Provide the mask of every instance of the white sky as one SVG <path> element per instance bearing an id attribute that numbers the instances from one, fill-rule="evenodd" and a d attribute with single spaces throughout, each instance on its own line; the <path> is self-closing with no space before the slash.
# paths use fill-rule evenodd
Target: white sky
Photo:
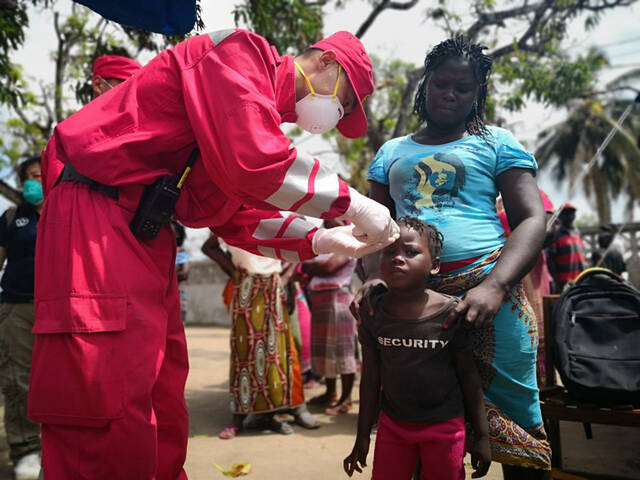
<path id="1" fill-rule="evenodd" d="M 368 51 L 383 59 L 399 58 L 417 65 L 422 64 L 426 51 L 444 38 L 444 32 L 425 20 L 427 8 L 436 4 L 435 0 L 423 1 L 409 11 L 384 11 L 362 39 Z M 604 45 L 613 65 L 630 64 L 640 67 L 640 2 L 631 7 L 620 8 L 604 15 L 599 25 L 594 30 L 586 32 L 582 20 L 575 20 L 569 30 L 569 40 L 566 45 L 569 52 L 576 55 L 585 51 L 592 45 Z M 14 55 L 14 60 L 22 64 L 27 74 L 36 79 L 47 81 L 52 78 L 53 64 L 50 59 L 55 43 L 51 13 L 45 10 L 33 15 L 24 47 Z M 504 114 L 508 121 L 508 126 L 523 143 L 531 148 L 538 132 L 545 127 L 561 120 L 565 114 L 564 110 L 548 108 L 534 102 L 527 102 L 527 108 L 516 114 Z M 329 34 L 339 30 L 355 31 L 370 12 L 371 6 L 367 0 L 348 0 L 345 8 L 325 8 L 324 33 Z M 205 32 L 234 26 L 232 11 L 238 0 L 202 0 Z M 558 203 L 566 200 L 566 192 L 555 187 L 548 173 L 542 171 L 538 182 Z M 583 196 L 579 195 L 572 200 L 581 212 L 594 211 L 594 207 Z M 300 147 L 311 153 L 325 151 L 328 147 L 315 139 Z M 626 70 L 625 69 L 606 69 L 600 80 L 602 84 Z M 465 22 L 471 23 L 473 19 L 465 10 L 466 2 L 457 0 L 453 3 L 460 6 L 459 12 Z M 614 205 L 613 217 L 617 221 L 622 220 L 624 207 L 620 201 Z M 502 33 L 500 44 L 510 40 L 510 36 L 519 33 L 508 24 L 509 33 Z M 323 161 L 339 164 L 337 155 L 324 155 Z M 70 0 L 59 0 L 57 4 L 64 9 Z M 0 117 L 6 118 L 6 111 Z"/>

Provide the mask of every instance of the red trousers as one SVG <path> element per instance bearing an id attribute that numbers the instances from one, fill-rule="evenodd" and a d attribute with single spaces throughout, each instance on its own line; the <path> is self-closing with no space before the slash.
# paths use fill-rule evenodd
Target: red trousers
<path id="1" fill-rule="evenodd" d="M 374 456 L 372 480 L 412 480 L 419 458 L 421 462 L 421 480 L 464 480 L 465 476 L 464 462 L 465 448 L 465 429 L 464 418 L 460 417 L 441 422 L 426 424 L 418 424 L 399 421 L 390 418 L 384 413 L 380 413 Z"/>
<path id="2" fill-rule="evenodd" d="M 40 219 L 36 258 L 36 321 L 33 331 L 36 335 L 33 357 L 28 410 L 29 416 L 42 424 L 43 468 L 46 480 L 94 479 L 168 480 L 187 479 L 182 467 L 186 456 L 188 426 L 184 390 L 188 368 L 186 341 L 180 315 L 175 270 L 175 239 L 168 226 L 153 241 L 140 241 L 131 234 L 128 225 L 132 218 L 140 191 L 123 188 L 117 201 L 80 183 L 60 183 L 48 196 Z"/>

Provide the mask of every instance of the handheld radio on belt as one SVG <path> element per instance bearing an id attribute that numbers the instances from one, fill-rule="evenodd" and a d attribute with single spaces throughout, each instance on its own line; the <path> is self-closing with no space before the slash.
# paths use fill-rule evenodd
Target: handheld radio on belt
<path id="1" fill-rule="evenodd" d="M 162 176 L 152 184 L 145 187 L 144 191 L 134 217 L 130 224 L 130 229 L 135 236 L 144 239 L 154 239 L 158 234 L 160 230 L 165 223 L 169 222 L 174 212 L 175 206 L 180 194 L 181 190 L 195 160 L 199 154 L 199 149 L 194 149 L 190 156 L 180 177 L 168 176 Z"/>

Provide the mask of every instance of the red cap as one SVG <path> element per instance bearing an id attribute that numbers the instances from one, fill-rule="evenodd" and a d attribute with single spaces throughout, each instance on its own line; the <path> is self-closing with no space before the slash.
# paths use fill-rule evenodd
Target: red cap
<path id="1" fill-rule="evenodd" d="M 346 138 L 357 138 L 362 136 L 366 133 L 367 125 L 367 120 L 362 104 L 373 92 L 374 86 L 371 61 L 363 45 L 357 37 L 346 31 L 340 31 L 318 42 L 310 47 L 322 50 L 333 50 L 336 54 L 336 59 L 344 71 L 356 95 L 358 105 L 350 114 L 343 117 L 337 124 L 337 128 Z"/>
<path id="2" fill-rule="evenodd" d="M 136 61 L 127 57 L 115 55 L 105 55 L 95 59 L 93 66 L 93 77 L 99 76 L 105 79 L 113 78 L 125 80 L 129 78 L 143 67 Z"/>
<path id="3" fill-rule="evenodd" d="M 564 210 L 577 210 L 575 206 L 573 204 L 569 203 L 565 203 L 563 207 Z"/>

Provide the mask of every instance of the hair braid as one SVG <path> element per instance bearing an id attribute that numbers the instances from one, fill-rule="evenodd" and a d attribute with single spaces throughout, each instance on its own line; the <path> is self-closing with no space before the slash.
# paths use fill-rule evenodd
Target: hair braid
<path id="1" fill-rule="evenodd" d="M 408 216 L 404 216 L 397 220 L 397 224 L 404 226 L 417 232 L 422 237 L 427 239 L 430 254 L 434 260 L 435 259 L 440 257 L 443 247 L 444 238 L 441 232 L 435 226 L 416 217 Z"/>

